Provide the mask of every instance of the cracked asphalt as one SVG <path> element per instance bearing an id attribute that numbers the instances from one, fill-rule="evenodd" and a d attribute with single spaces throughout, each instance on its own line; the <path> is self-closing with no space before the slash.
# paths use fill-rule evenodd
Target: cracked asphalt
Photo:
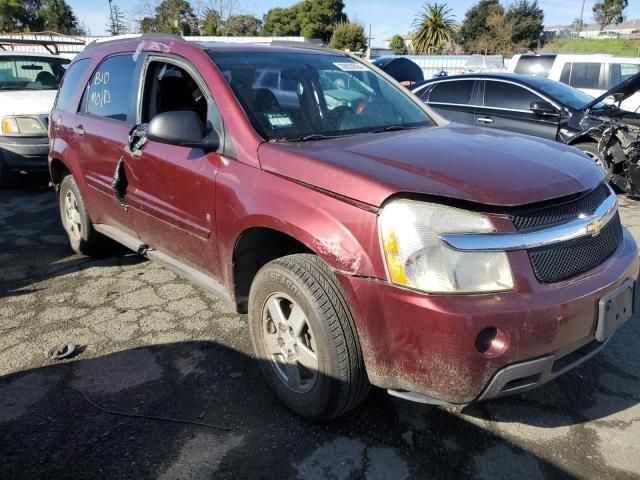
<path id="1" fill-rule="evenodd" d="M 640 319 L 634 318 L 617 333 L 602 354 L 557 380 L 527 394 L 483 403 L 456 414 L 434 407 L 409 403 L 374 390 L 362 407 L 330 424 L 312 424 L 293 415 L 268 391 L 252 355 L 245 316 L 238 316 L 220 301 L 161 267 L 122 250 L 98 260 L 72 254 L 60 225 L 56 199 L 43 179 L 27 179 L 16 188 L 0 192 L 0 478 L 69 478 L 232 479 L 267 478 L 335 479 L 564 478 L 617 479 L 640 478 Z M 620 196 L 624 224 L 640 239 L 640 204 Z M 44 357 L 51 347 L 67 340 L 83 346 L 80 355 L 57 363 Z M 201 422 L 203 426 L 112 414 L 96 408 L 80 394 L 107 410 Z"/>

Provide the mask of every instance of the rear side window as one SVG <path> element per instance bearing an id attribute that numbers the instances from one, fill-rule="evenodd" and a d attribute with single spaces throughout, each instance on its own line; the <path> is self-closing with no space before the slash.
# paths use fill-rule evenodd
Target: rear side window
<path id="1" fill-rule="evenodd" d="M 520 74 L 537 76 L 545 78 L 548 78 L 550 72 L 556 58 L 555 56 L 522 56 L 518 62 L 515 69 L 515 73 Z"/>
<path id="2" fill-rule="evenodd" d="M 114 56 L 106 59 L 93 74 L 84 94 L 83 103 L 83 111 L 88 114 L 120 121 L 127 121 L 133 84 L 136 63 L 131 54 Z"/>
<path id="3" fill-rule="evenodd" d="M 601 63 L 593 63 L 575 62 L 573 63 L 568 63 L 564 66 L 562 75 L 561 76 L 561 82 L 566 83 L 575 88 L 590 89 L 598 89 L 600 82 Z"/>
<path id="4" fill-rule="evenodd" d="M 530 111 L 531 103 L 540 101 L 540 97 L 534 93 L 520 86 L 504 82 L 486 81 L 484 100 L 484 105 L 491 108 L 496 108 L 512 110 Z"/>
<path id="5" fill-rule="evenodd" d="M 614 87 L 620 83 L 627 80 L 636 74 L 640 73 L 640 65 L 636 64 L 609 64 L 609 83 L 607 88 L 610 89 Z"/>
<path id="6" fill-rule="evenodd" d="M 74 113 L 77 111 L 77 104 L 72 104 L 75 92 L 82 88 L 80 81 L 82 78 L 89 65 L 89 59 L 82 59 L 72 64 L 67 71 L 63 78 L 61 87 L 58 94 L 55 108 Z"/>
<path id="7" fill-rule="evenodd" d="M 472 102 L 472 94 L 475 81 L 471 80 L 462 80 L 460 81 L 453 81 L 438 83 L 431 91 L 428 98 L 428 103 L 439 103 L 463 105 L 470 105 Z"/>

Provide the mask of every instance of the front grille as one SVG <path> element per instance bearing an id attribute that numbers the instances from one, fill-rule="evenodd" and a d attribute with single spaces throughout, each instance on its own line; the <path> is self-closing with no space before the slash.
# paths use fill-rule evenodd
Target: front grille
<path id="1" fill-rule="evenodd" d="M 585 272 L 596 267 L 601 264 L 615 252 L 622 241 L 623 235 L 619 214 L 617 213 L 603 228 L 599 235 L 584 237 L 548 246 L 531 249 L 527 250 L 536 278 L 543 283 L 552 283 L 564 280 Z"/>
<path id="2" fill-rule="evenodd" d="M 554 201 L 553 203 L 549 202 L 545 205 L 525 209 L 511 212 L 509 216 L 518 231 L 523 231 L 541 228 L 567 222 L 575 219 L 581 214 L 589 215 L 593 214 L 600 205 L 609 196 L 610 190 L 604 183 L 589 192 L 580 195 Z"/>

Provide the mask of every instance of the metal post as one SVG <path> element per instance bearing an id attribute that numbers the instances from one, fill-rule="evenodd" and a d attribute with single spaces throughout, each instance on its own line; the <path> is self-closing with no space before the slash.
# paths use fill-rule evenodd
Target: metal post
<path id="1" fill-rule="evenodd" d="M 583 0 L 581 10 L 579 23 L 578 28 L 578 38 L 580 38 L 580 34 L 582 30 L 583 24 L 584 12 L 586 0 Z"/>

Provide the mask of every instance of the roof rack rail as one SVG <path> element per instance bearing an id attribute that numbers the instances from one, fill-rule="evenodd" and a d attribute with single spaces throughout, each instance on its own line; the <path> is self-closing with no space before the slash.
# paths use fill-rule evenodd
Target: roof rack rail
<path id="1" fill-rule="evenodd" d="M 268 43 L 268 45 L 275 46 L 295 48 L 310 50 L 320 50 L 324 51 L 329 50 L 327 46 L 323 44 L 319 44 L 304 42 L 296 41 L 276 40 Z M 253 44 L 260 44 L 264 45 L 266 43 L 256 42 Z"/>
<path id="2" fill-rule="evenodd" d="M 142 34 L 128 34 L 110 37 L 107 37 L 94 40 L 87 45 L 85 49 L 93 48 L 102 45 L 127 41 L 135 39 L 146 40 L 178 40 L 186 42 L 181 36 L 165 33 L 150 32 Z"/>
<path id="3" fill-rule="evenodd" d="M 77 46 L 81 47 L 85 44 L 82 39 L 76 37 L 64 35 L 53 32 L 14 32 L 0 35 L 0 50 L 13 50 L 19 46 L 39 46 L 44 48 L 50 53 L 56 55 L 63 53 L 77 53 L 74 51 L 67 51 L 65 47 Z"/>

